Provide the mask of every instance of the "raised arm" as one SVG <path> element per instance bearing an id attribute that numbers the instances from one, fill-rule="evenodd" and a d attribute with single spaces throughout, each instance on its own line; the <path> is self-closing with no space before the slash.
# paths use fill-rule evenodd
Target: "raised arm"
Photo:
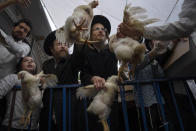
<path id="1" fill-rule="evenodd" d="M 143 29 L 142 30 L 138 30 L 137 28 L 132 27 L 132 28 L 127 26 L 126 24 L 120 24 L 119 27 L 120 32 L 126 36 L 133 37 L 138 36 L 142 36 L 142 34 L 145 38 L 159 40 L 170 40 L 178 38 L 185 37 L 189 36 L 194 30 L 196 26 L 196 17 L 194 17 L 196 13 L 196 1 L 194 0 L 184 0 L 184 2 L 182 6 L 182 10 L 179 15 L 179 20 L 175 22 L 167 24 L 168 25 L 159 26 L 143 27 Z"/>
<path id="2" fill-rule="evenodd" d="M 1 32 L 0 36 L 2 34 L 1 38 L 3 38 L 5 42 L 4 46 L 12 53 L 17 57 L 22 57 L 27 56 L 30 51 L 30 46 L 27 44 L 21 41 L 16 42 L 13 38 L 7 35 L 0 29 L 0 34 Z"/>
<path id="3" fill-rule="evenodd" d="M 71 59 L 72 65 L 72 69 L 78 72 L 79 71 L 83 68 L 84 62 L 84 51 L 85 45 L 74 44 L 73 52 L 71 57 L 73 58 Z"/>
<path id="4" fill-rule="evenodd" d="M 12 0 L 6 0 L 8 1 L 4 1 L 0 3 L 0 11 L 2 11 L 2 10 L 10 5 L 14 4 L 14 1 Z"/>
<path id="5" fill-rule="evenodd" d="M 27 44 L 21 41 L 17 42 L 16 42 L 10 37 L 8 38 L 6 38 L 6 43 L 7 41 L 8 46 L 6 47 L 7 49 L 18 57 L 22 57 L 27 56 L 30 51 L 30 46 Z"/>
<path id="6" fill-rule="evenodd" d="M 8 1 L 4 1 L 0 3 L 0 11 L 1 11 L 7 7 L 14 4 L 19 4 L 23 6 L 27 6 L 26 7 L 30 5 L 31 4 L 30 0 L 6 0 Z"/>
<path id="7" fill-rule="evenodd" d="M 184 37 L 189 36 L 194 30 L 196 26 L 196 17 L 194 17 L 196 13 L 196 1 L 194 0 L 184 0 L 184 2 L 182 6 L 182 10 L 179 15 L 179 20 L 173 23 L 169 23 L 169 24 L 163 26 L 159 26 L 147 27 L 144 29 L 144 34 L 143 34 L 145 38 L 154 39 L 165 40 L 169 40 Z"/>

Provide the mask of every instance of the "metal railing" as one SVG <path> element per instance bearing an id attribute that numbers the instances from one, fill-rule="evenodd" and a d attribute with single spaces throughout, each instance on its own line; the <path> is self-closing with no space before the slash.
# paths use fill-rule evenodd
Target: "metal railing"
<path id="1" fill-rule="evenodd" d="M 167 78 L 160 79 L 142 80 L 126 81 L 120 84 L 119 85 L 120 90 L 120 94 L 122 102 L 121 102 L 123 114 L 125 131 L 133 131 L 130 127 L 129 119 L 127 111 L 127 103 L 125 98 L 125 94 L 126 92 L 124 88 L 125 85 L 132 85 L 135 87 L 135 91 L 136 95 L 134 96 L 138 98 L 138 103 L 140 110 L 142 123 L 142 130 L 147 131 L 149 131 L 148 118 L 145 116 L 147 115 L 145 110 L 144 102 L 141 89 L 140 86 L 146 84 L 151 84 L 153 87 L 158 103 L 158 105 L 160 113 L 160 117 L 162 120 L 162 125 L 160 126 L 164 127 L 164 131 L 170 131 L 170 128 L 168 122 L 168 118 L 166 118 L 165 105 L 167 103 L 164 103 L 163 96 L 161 92 L 160 87 L 161 82 L 163 82 L 167 83 L 168 87 L 168 95 L 170 95 L 171 99 L 177 118 L 178 122 L 177 122 L 179 127 L 181 131 L 185 131 L 185 128 L 183 122 L 184 121 L 182 115 L 183 112 L 180 111 L 178 99 L 176 97 L 176 93 L 174 92 L 173 85 L 173 81 L 183 81 L 184 83 L 184 87 L 186 95 L 185 96 L 187 97 L 189 105 L 191 109 L 191 112 L 190 112 L 192 116 L 196 123 L 196 112 L 194 102 L 195 101 L 191 95 L 187 85 L 186 80 L 194 79 L 196 77 L 187 77 L 185 78 L 171 78 L 165 79 Z M 75 84 L 73 85 L 59 85 L 56 87 L 48 89 L 50 90 L 50 101 L 49 110 L 48 131 L 51 131 L 52 112 L 53 94 L 53 90 L 57 89 L 58 88 L 62 88 L 62 92 L 63 104 L 62 109 L 63 107 L 63 112 L 62 114 L 63 118 L 62 123 L 63 121 L 63 131 L 67 131 L 65 130 L 71 131 L 71 103 L 70 98 L 67 105 L 66 101 L 67 103 L 66 97 L 67 99 L 67 91 L 68 89 L 77 88 L 81 86 L 82 85 Z M 87 112 L 85 112 L 85 126 L 88 127 L 88 123 Z M 68 94 L 68 98 L 72 97 L 71 96 L 70 90 Z M 87 107 L 87 103 L 85 99 L 84 106 Z M 90 129 L 86 128 L 86 131 Z M 108 118 L 108 122 L 110 121 Z M 65 115 L 68 114 L 68 116 Z"/>

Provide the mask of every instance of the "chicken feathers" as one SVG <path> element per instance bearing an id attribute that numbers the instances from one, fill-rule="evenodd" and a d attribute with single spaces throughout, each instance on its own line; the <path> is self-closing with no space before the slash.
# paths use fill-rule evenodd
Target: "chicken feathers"
<path id="1" fill-rule="evenodd" d="M 56 37 L 59 43 L 64 43 L 68 44 L 68 46 L 72 45 L 75 42 L 85 42 L 85 40 L 87 40 L 89 34 L 90 24 L 93 18 L 93 9 L 97 7 L 95 6 L 98 6 L 98 1 L 93 1 L 86 5 L 81 5 L 75 8 L 72 15 L 68 17 L 65 23 L 65 25 L 56 31 Z"/>
<path id="2" fill-rule="evenodd" d="M 56 75 L 51 74 L 47 74 L 47 75 L 42 72 L 36 75 L 33 75 L 26 71 L 20 71 L 18 74 L 19 79 L 21 79 L 21 83 L 22 87 L 21 86 L 22 94 L 24 109 L 25 107 L 23 115 L 21 119 L 21 124 L 25 124 L 23 125 L 26 126 L 29 124 L 31 115 L 34 110 L 38 108 L 41 108 L 42 102 L 42 92 L 39 88 L 40 84 L 40 80 L 41 78 L 45 80 L 43 80 L 42 88 L 44 89 L 49 86 L 51 87 L 56 86 L 57 80 L 58 82 Z"/>
<path id="3" fill-rule="evenodd" d="M 131 74 L 134 78 L 134 76 L 136 65 L 141 63 L 144 59 L 146 49 L 145 46 L 137 41 L 138 38 L 124 37 L 126 38 L 118 38 L 116 37 L 118 36 L 114 35 L 110 37 L 109 43 L 109 47 L 111 51 L 115 54 L 117 58 L 121 63 L 118 74 L 118 77 L 122 80 L 121 76 L 124 75 L 123 72 L 124 69 L 128 63 L 132 64 L 131 70 L 129 72 L 129 77 Z M 129 4 L 125 6 L 124 12 L 123 23 L 127 25 L 128 27 L 132 28 L 136 28 L 137 30 L 142 31 L 146 25 L 156 22 L 159 19 L 146 19 L 147 17 L 146 15 L 142 15 L 146 12 L 146 10 L 140 7 L 131 7 L 131 4 Z"/>
<path id="4" fill-rule="evenodd" d="M 96 115 L 98 115 L 99 119 L 100 119 L 102 124 L 104 128 L 104 131 L 109 131 L 109 127 L 107 123 L 107 119 L 111 111 L 111 106 L 114 100 L 116 93 L 117 92 L 119 87 L 118 86 L 118 76 L 112 76 L 108 78 L 105 84 L 105 88 L 101 90 L 98 90 L 94 88 L 94 85 L 91 85 L 83 87 L 77 89 L 77 93 L 76 94 L 77 98 L 92 97 L 94 97 L 93 100 L 89 106 L 88 105 L 87 111 L 92 113 Z"/>

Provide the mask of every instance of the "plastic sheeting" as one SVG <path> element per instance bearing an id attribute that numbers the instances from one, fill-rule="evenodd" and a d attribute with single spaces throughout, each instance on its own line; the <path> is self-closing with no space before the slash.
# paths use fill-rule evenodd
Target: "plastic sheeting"
<path id="1" fill-rule="evenodd" d="M 178 14 L 180 11 L 183 0 L 98 0 L 99 2 L 99 6 L 95 9 L 94 10 L 94 14 L 100 14 L 106 16 L 110 21 L 112 25 L 112 29 L 111 34 L 116 33 L 116 31 L 118 24 L 122 22 L 123 15 L 123 11 L 126 4 L 130 3 L 133 5 L 140 6 L 148 10 L 147 15 L 151 18 L 156 18 L 160 19 L 160 21 L 156 23 L 152 24 L 153 25 L 160 25 L 164 24 L 168 22 L 172 22 L 178 20 Z M 75 7 L 82 4 L 87 4 L 92 0 L 42 0 L 45 6 L 55 25 L 57 29 L 58 28 L 64 25 L 66 18 L 71 15 Z"/>

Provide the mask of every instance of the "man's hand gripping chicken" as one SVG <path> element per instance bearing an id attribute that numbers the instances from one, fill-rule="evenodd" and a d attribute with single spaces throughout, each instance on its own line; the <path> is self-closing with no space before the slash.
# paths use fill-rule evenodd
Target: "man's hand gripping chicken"
<path id="1" fill-rule="evenodd" d="M 139 64 L 143 61 L 146 49 L 144 45 L 144 44 L 139 43 L 137 39 L 141 39 L 137 37 L 132 38 L 123 36 L 123 35 L 118 32 L 117 33 L 117 34 L 110 37 L 109 45 L 110 49 L 110 50 L 114 52 L 118 60 L 122 63 L 119 69 L 118 76 L 121 82 L 122 80 L 121 76 L 123 75 L 124 68 L 126 67 L 128 63 L 131 64 L 131 69 L 129 72 L 129 77 L 131 74 L 133 78 L 134 77 L 135 69 L 137 64 Z M 157 21 L 157 19 L 150 19 L 144 20 L 142 21 L 137 19 L 144 19 L 148 16 L 141 15 L 143 16 L 139 16 L 136 14 L 140 14 L 146 12 L 146 10 L 140 7 L 131 7 L 131 5 L 129 3 L 127 6 L 126 4 L 124 11 L 123 24 L 126 24 L 129 28 L 133 27 L 135 28 L 142 29 L 147 25 L 153 23 Z"/>
<path id="2" fill-rule="evenodd" d="M 88 35 L 90 27 L 89 27 L 91 22 L 93 18 L 93 9 L 97 7 L 98 5 L 98 1 L 93 1 L 86 5 L 81 5 L 75 8 L 73 12 L 72 16 L 69 16 L 66 21 L 64 26 L 57 30 L 56 32 L 56 36 L 57 40 L 61 43 L 65 43 L 69 45 L 71 45 L 76 42 L 77 43 L 83 43 L 88 44 L 97 43 L 97 41 L 89 41 L 88 38 L 89 35 Z"/>

